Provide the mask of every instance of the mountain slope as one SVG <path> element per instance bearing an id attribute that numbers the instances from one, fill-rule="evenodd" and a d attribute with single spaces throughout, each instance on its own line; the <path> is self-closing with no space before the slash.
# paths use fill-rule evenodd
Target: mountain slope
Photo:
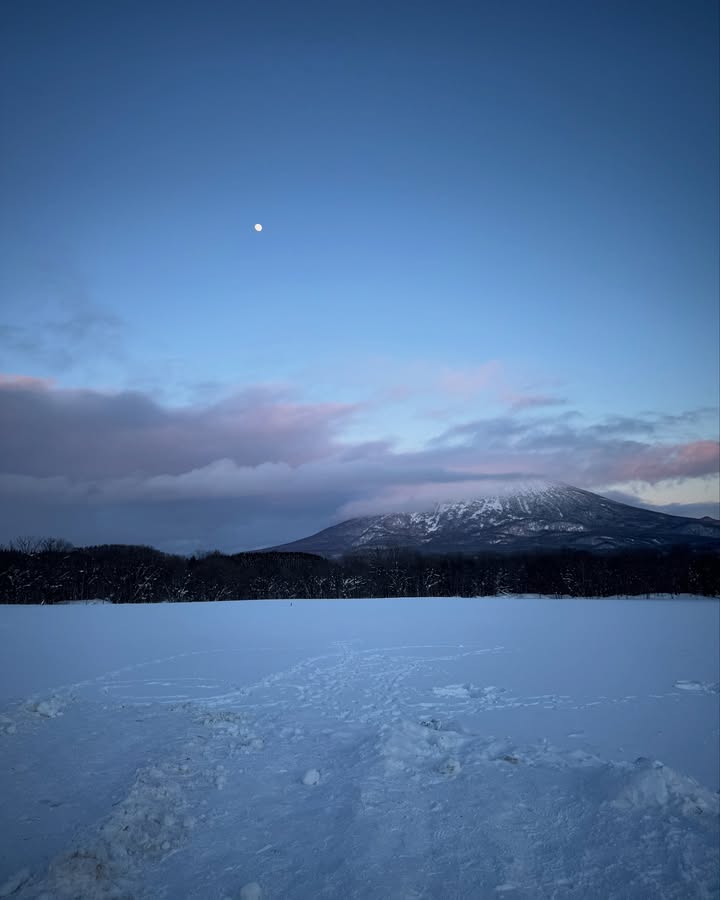
<path id="1" fill-rule="evenodd" d="M 543 484 L 538 486 L 524 487 L 512 493 L 460 502 L 439 504 L 432 511 L 396 513 L 355 518 L 325 529 L 311 536 L 269 549 L 307 552 L 329 557 L 338 557 L 348 553 L 384 548 L 406 548 L 425 553 L 439 553 L 571 548 L 601 551 L 624 548 L 657 548 L 682 544 L 720 548 L 720 522 L 674 516 L 629 506 L 568 485 Z"/>

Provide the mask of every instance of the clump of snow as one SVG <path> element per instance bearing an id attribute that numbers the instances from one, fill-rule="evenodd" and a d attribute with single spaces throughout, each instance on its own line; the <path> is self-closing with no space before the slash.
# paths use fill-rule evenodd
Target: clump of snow
<path id="1" fill-rule="evenodd" d="M 432 717 L 428 719 L 424 719 L 420 721 L 420 725 L 424 727 L 429 728 L 433 730 L 438 731 L 442 729 L 441 724 L 436 718 Z"/>
<path id="2" fill-rule="evenodd" d="M 490 739 L 489 743 L 480 750 L 481 758 L 491 761 L 501 760 L 510 755 L 514 755 L 514 745 L 507 739 Z"/>
<path id="3" fill-rule="evenodd" d="M 26 867 L 19 871 L 7 879 L 0 887 L 0 898 L 9 897 L 20 889 L 30 878 L 30 872 Z"/>
<path id="4" fill-rule="evenodd" d="M 252 882 L 242 886 L 240 893 L 240 900 L 261 900 L 262 896 L 262 890 L 260 886 L 257 882 Z"/>
<path id="5" fill-rule="evenodd" d="M 17 728 L 15 722 L 10 718 L 4 715 L 0 715 L 0 734 L 12 734 L 16 733 Z"/>
<path id="6" fill-rule="evenodd" d="M 313 768 L 306 771 L 303 777 L 302 781 L 304 785 L 309 786 L 313 786 L 317 785 L 320 781 L 321 777 L 319 770 L 315 768 Z"/>
<path id="7" fill-rule="evenodd" d="M 58 695 L 45 699 L 33 699 L 28 702 L 25 709 L 32 714 L 47 718 L 55 718 L 61 715 L 67 703 L 66 699 Z"/>
<path id="8" fill-rule="evenodd" d="M 43 886 L 51 889 L 39 896 L 54 900 L 81 897 L 85 900 L 100 900 L 131 897 L 130 884 L 128 877 L 129 861 L 119 859 L 114 855 L 112 846 L 108 844 L 98 844 L 93 847 L 82 847 L 51 864 L 46 881 Z"/>
<path id="9" fill-rule="evenodd" d="M 184 810 L 183 781 L 190 777 L 180 767 L 171 763 L 164 763 L 140 772 L 127 799 L 120 804 L 116 812 L 100 831 L 117 856 L 123 857 L 140 849 L 145 856 L 160 858 L 169 848 L 178 846 L 183 842 L 189 823 L 183 814 Z"/>
<path id="10" fill-rule="evenodd" d="M 164 763 L 139 771 L 128 796 L 116 806 L 111 816 L 74 849 L 52 861 L 41 888 L 54 900 L 81 897 L 85 900 L 131 897 L 130 882 L 144 863 L 160 861 L 184 843 L 194 823 L 193 819 L 185 814 L 186 801 L 182 782 L 188 778 L 177 764 Z"/>
<path id="11" fill-rule="evenodd" d="M 410 773 L 430 766 L 440 770 L 443 764 L 443 760 L 449 752 L 456 753 L 465 743 L 465 737 L 458 732 L 437 729 L 408 721 L 403 721 L 395 725 L 388 726 L 382 729 L 379 750 L 385 761 L 386 771 L 390 774 Z"/>
<path id="12" fill-rule="evenodd" d="M 611 802 L 613 806 L 623 809 L 633 808 L 638 809 L 673 806 L 685 815 L 708 813 L 717 817 L 719 810 L 719 797 L 699 785 L 693 779 L 679 774 L 659 761 L 641 757 L 631 766 L 618 766 L 621 776 L 621 788 L 617 795 Z"/>

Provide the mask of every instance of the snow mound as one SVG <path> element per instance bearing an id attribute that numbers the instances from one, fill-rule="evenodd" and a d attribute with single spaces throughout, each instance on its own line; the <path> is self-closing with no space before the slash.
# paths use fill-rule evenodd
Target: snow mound
<path id="1" fill-rule="evenodd" d="M 618 809 L 642 809 L 671 807 L 685 815 L 707 814 L 716 817 L 720 811 L 719 797 L 699 785 L 691 778 L 682 775 L 658 761 L 641 757 L 632 764 L 619 765 L 621 788 L 610 804 Z"/>
<path id="2" fill-rule="evenodd" d="M 456 732 L 427 726 L 409 721 L 404 721 L 396 725 L 387 726 L 382 729 L 380 743 L 378 748 L 380 756 L 384 759 L 387 774 L 412 773 L 420 769 L 431 768 L 442 771 L 451 763 L 454 771 L 459 771 L 461 766 L 455 757 L 466 742 L 466 737 Z"/>
<path id="3" fill-rule="evenodd" d="M 302 781 L 304 785 L 309 786 L 314 786 L 319 783 L 321 778 L 320 773 L 317 769 L 313 768 L 308 770 L 304 775 Z"/>
<path id="4" fill-rule="evenodd" d="M 166 763 L 139 771 L 129 794 L 102 825 L 72 851 L 54 859 L 36 897 L 68 900 L 81 897 L 85 900 L 129 900 L 132 896 L 131 881 L 144 864 L 160 861 L 182 845 L 196 821 L 187 813 L 183 782 L 189 778 L 187 767 Z"/>

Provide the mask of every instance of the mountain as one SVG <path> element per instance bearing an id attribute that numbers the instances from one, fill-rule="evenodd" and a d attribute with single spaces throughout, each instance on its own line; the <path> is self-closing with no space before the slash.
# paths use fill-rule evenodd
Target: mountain
<path id="1" fill-rule="evenodd" d="M 424 553 L 470 553 L 486 551 L 512 551 L 568 548 L 601 551 L 620 549 L 657 548 L 681 545 L 720 549 L 720 521 L 675 516 L 633 507 L 565 484 L 541 484 L 521 488 L 511 493 L 437 505 L 432 510 L 423 512 L 403 512 L 354 518 L 323 530 L 311 536 L 269 549 L 277 551 L 300 551 L 335 558 L 346 554 L 383 548 L 405 548 Z"/>

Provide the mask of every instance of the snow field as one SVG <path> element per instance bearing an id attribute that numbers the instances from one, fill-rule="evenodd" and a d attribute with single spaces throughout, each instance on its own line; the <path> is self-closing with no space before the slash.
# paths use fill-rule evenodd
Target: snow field
<path id="1" fill-rule="evenodd" d="M 108 639 L 108 660 L 129 662 L 106 671 L 99 657 L 79 681 L 62 682 L 68 668 L 60 653 L 42 676 L 23 671 L 21 663 L 43 627 L 47 609 L 0 609 L 0 621 L 12 629 L 18 660 L 2 659 L 4 684 L 16 674 L 34 693 L 7 698 L 0 721 L 0 825 L 6 838 L 0 851 L 0 896 L 62 900 L 69 898 L 379 898 L 711 898 L 720 889 L 718 784 L 712 779 L 718 751 L 717 603 L 601 601 L 559 605 L 543 600 L 294 603 L 192 605 L 136 608 L 65 609 L 71 642 L 78 630 Z M 142 620 L 155 628 L 139 651 L 133 639 Z"/>

